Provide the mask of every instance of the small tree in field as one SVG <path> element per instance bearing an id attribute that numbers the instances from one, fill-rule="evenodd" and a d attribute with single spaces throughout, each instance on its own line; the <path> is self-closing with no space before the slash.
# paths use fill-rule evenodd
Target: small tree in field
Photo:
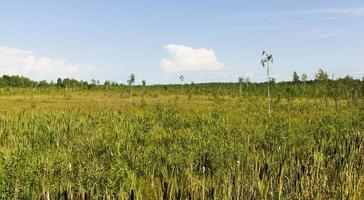
<path id="1" fill-rule="evenodd" d="M 270 93 L 270 89 L 269 86 L 271 81 L 269 68 L 269 64 L 272 63 L 273 63 L 273 58 L 272 54 L 266 53 L 268 52 L 263 51 L 262 56 L 261 63 L 263 68 L 266 68 L 267 82 L 267 86 L 268 102 L 268 107 L 269 117 L 271 113 Z"/>
<path id="2" fill-rule="evenodd" d="M 305 89 L 305 87 L 307 79 L 307 74 L 303 73 L 301 76 L 301 80 L 303 83 L 303 89 Z"/>
<path id="3" fill-rule="evenodd" d="M 179 78 L 182 83 L 181 86 L 181 90 L 183 94 L 183 86 L 184 76 L 182 74 Z"/>
<path id="4" fill-rule="evenodd" d="M 239 83 L 239 93 L 241 97 L 242 93 L 243 87 L 242 89 L 243 85 L 244 79 L 243 77 L 239 77 L 238 79 Z"/>
<path id="5" fill-rule="evenodd" d="M 242 95 L 243 91 L 243 83 L 247 84 L 246 85 L 246 91 L 248 91 L 248 87 L 249 81 L 250 81 L 248 77 L 247 78 L 241 77 L 238 78 L 239 84 L 239 92 L 240 96 Z"/>
<path id="6" fill-rule="evenodd" d="M 144 80 L 142 80 L 143 92 L 143 96 L 145 92 L 146 81 Z"/>
<path id="7" fill-rule="evenodd" d="M 249 84 L 250 80 L 249 77 L 245 78 L 246 87 L 247 93 L 248 91 Z"/>
<path id="8" fill-rule="evenodd" d="M 327 71 L 326 73 L 323 69 L 319 69 L 315 76 L 315 80 L 320 81 L 326 81 L 330 78 L 327 77 L 329 77 Z"/>
<path id="9" fill-rule="evenodd" d="M 326 73 L 323 69 L 319 69 L 317 73 L 315 75 L 315 81 L 318 81 L 319 83 L 319 88 L 316 89 L 318 95 L 322 97 L 323 97 L 324 101 L 325 101 L 325 105 L 327 105 L 328 85 L 329 76 L 327 72 Z"/>
<path id="10" fill-rule="evenodd" d="M 293 82 L 295 82 L 296 83 L 300 81 L 300 78 L 296 71 L 294 71 L 293 76 Z"/>
<path id="11" fill-rule="evenodd" d="M 132 94 L 132 86 L 135 81 L 135 74 L 131 73 L 133 74 L 130 74 L 128 81 L 127 79 L 128 84 L 130 87 L 130 91 L 129 95 L 131 98 Z"/>
<path id="12" fill-rule="evenodd" d="M 143 88 L 143 90 L 146 85 L 146 81 L 144 80 L 141 81 Z"/>

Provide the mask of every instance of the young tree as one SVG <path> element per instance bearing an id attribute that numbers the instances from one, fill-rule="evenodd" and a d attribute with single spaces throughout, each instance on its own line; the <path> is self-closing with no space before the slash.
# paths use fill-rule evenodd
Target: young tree
<path id="1" fill-rule="evenodd" d="M 63 82 L 61 78 L 58 78 L 57 81 L 57 87 L 61 87 Z"/>
<path id="2" fill-rule="evenodd" d="M 91 84 L 95 86 L 96 84 L 96 80 L 95 79 L 91 79 Z"/>
<path id="3" fill-rule="evenodd" d="M 322 69 L 319 69 L 315 76 L 315 80 L 320 81 L 327 81 L 329 76 L 327 75 L 329 74 Z"/>
<path id="4" fill-rule="evenodd" d="M 271 80 L 270 76 L 269 63 L 273 63 L 273 55 L 268 53 L 264 51 L 263 50 L 261 62 L 263 68 L 266 68 L 267 82 L 267 86 L 268 102 L 268 109 L 269 117 L 271 114 L 270 91 L 269 85 L 270 85 Z"/>
<path id="5" fill-rule="evenodd" d="M 296 71 L 294 71 L 293 76 L 293 82 L 295 82 L 296 83 L 300 81 L 300 78 Z"/>
<path id="6" fill-rule="evenodd" d="M 250 80 L 249 77 L 245 78 L 246 87 L 247 93 L 248 91 L 249 84 Z"/>
<path id="7" fill-rule="evenodd" d="M 325 103 L 326 106 L 327 104 L 327 98 L 329 91 L 327 89 L 328 85 L 327 82 L 329 79 L 328 73 L 323 70 L 324 69 L 319 69 L 315 76 L 315 81 L 318 81 L 319 83 L 318 88 L 316 88 L 316 91 L 319 96 L 323 97 L 323 99 Z"/>
<path id="8" fill-rule="evenodd" d="M 307 80 L 307 74 L 303 73 L 301 76 L 301 80 L 302 82 L 306 82 Z"/>
<path id="9" fill-rule="evenodd" d="M 301 76 L 301 80 L 303 83 L 303 89 L 305 89 L 305 87 L 307 79 L 307 76 L 304 72 Z"/>
<path id="10" fill-rule="evenodd" d="M 246 85 L 246 90 L 248 90 L 248 85 L 249 81 L 250 81 L 248 77 L 247 78 L 241 77 L 238 78 L 239 86 L 239 92 L 240 96 L 242 95 L 243 91 L 243 83 L 247 84 Z"/>
<path id="11" fill-rule="evenodd" d="M 182 74 L 179 78 L 182 83 L 181 86 L 181 90 L 183 94 L 183 86 L 184 76 Z"/>
<path id="12" fill-rule="evenodd" d="M 130 74 L 128 81 L 127 79 L 128 84 L 130 87 L 130 91 L 129 95 L 131 98 L 132 94 L 132 86 L 135 81 L 135 74 L 131 73 L 133 74 Z"/>
<path id="13" fill-rule="evenodd" d="M 143 92 L 143 96 L 145 92 L 146 81 L 144 80 L 142 80 Z"/>
<path id="14" fill-rule="evenodd" d="M 108 80 L 107 79 L 104 83 L 104 88 L 108 89 L 109 87 L 110 89 L 111 84 L 112 83 Z"/>
<path id="15" fill-rule="evenodd" d="M 242 88 L 244 80 L 244 78 L 243 77 L 239 77 L 238 79 L 239 83 L 239 92 L 240 96 L 242 96 L 242 92 L 243 88 Z"/>

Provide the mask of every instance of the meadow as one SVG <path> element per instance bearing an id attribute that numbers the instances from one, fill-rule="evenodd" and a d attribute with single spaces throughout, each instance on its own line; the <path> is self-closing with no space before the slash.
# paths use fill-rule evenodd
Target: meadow
<path id="1" fill-rule="evenodd" d="M 332 85 L 325 88 L 322 83 L 303 84 L 283 83 L 272 88 L 272 114 L 268 116 L 265 84 L 244 85 L 243 93 L 239 95 L 239 84 L 193 84 L 185 86 L 185 91 L 181 93 L 179 85 L 135 87 L 133 95 L 129 96 L 128 87 L 75 89 L 61 87 L 24 87 L 14 88 L 4 87 L 0 94 L 0 199 L 7 199 L 364 199 L 364 124 L 363 81 L 339 85 L 341 89 Z"/>

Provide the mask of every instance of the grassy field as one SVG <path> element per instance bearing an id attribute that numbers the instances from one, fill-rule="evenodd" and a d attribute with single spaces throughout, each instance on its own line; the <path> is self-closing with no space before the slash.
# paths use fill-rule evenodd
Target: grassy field
<path id="1" fill-rule="evenodd" d="M 5 199 L 178 199 L 364 199 L 364 139 L 363 130 L 364 124 L 363 101 L 339 100 L 336 105 L 332 99 L 308 98 L 272 99 L 272 116 L 268 116 L 267 99 L 261 96 L 248 95 L 238 96 L 221 95 L 213 97 L 206 95 L 152 95 L 128 97 L 116 91 L 84 91 L 25 94 L 0 95 L 0 198 Z"/>

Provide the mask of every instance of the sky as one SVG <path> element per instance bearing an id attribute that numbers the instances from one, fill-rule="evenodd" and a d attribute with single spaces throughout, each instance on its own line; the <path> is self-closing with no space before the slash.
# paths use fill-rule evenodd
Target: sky
<path id="1" fill-rule="evenodd" d="M 256 1 L 247 0 L 203 1 L 187 0 L 181 1 L 143 0 L 136 1 L 108 0 L 66 0 L 62 1 L 50 0 L 3 0 L 0 5 L 0 74 L 27 76 L 34 80 L 54 80 L 67 77 L 82 80 L 110 80 L 125 84 L 130 72 L 135 74 L 137 83 L 146 80 L 148 84 L 173 83 L 179 82 L 178 77 L 183 74 L 186 82 L 236 82 L 239 77 L 247 77 L 252 81 L 265 81 L 265 71 L 260 64 L 261 55 L 263 50 L 273 54 L 274 63 L 270 65 L 272 77 L 279 81 L 291 80 L 293 72 L 306 73 L 311 80 L 320 67 L 332 76 L 337 77 L 348 75 L 358 78 L 364 77 L 364 0 L 308 0 L 302 1 L 284 0 Z"/>

